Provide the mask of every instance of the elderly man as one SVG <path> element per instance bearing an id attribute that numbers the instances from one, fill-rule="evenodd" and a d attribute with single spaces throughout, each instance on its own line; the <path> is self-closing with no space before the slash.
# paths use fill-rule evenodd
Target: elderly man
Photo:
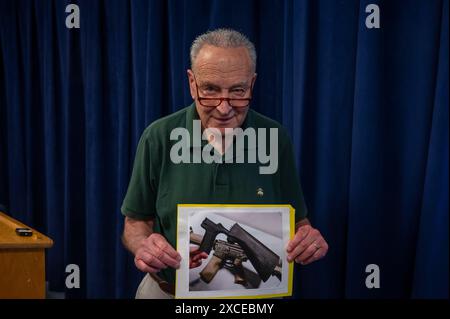
<path id="1" fill-rule="evenodd" d="M 288 263 L 294 261 L 305 265 L 320 259 L 327 253 L 328 245 L 319 232 L 311 226 L 306 216 L 306 207 L 295 166 L 294 153 L 287 133 L 280 124 L 260 114 L 249 108 L 256 76 L 256 55 L 254 45 L 241 33 L 227 29 L 220 29 L 200 35 L 193 43 L 191 49 L 191 68 L 187 72 L 193 104 L 173 114 L 156 121 L 146 128 L 139 142 L 130 183 L 121 210 L 125 218 L 123 242 L 126 247 L 135 257 L 135 266 L 147 274 L 139 286 L 136 298 L 173 298 L 175 271 L 180 265 L 181 258 L 175 248 L 177 217 L 177 204 L 197 203 L 244 204 L 291 204 L 296 210 L 296 233 L 287 246 Z M 278 129 L 279 166 L 274 174 L 260 174 L 257 165 L 251 163 L 217 162 L 174 163 L 170 156 L 171 147 L 176 143 L 170 138 L 173 129 L 184 128 L 192 134 L 195 120 L 201 120 L 201 130 L 215 129 L 223 135 L 223 143 L 209 139 L 201 144 L 212 143 L 220 155 L 226 155 L 229 145 L 225 142 L 226 130 L 238 128 L 274 128 Z M 200 266 L 202 259 L 207 257 L 204 252 L 192 252 L 190 267 Z M 195 146 L 189 143 L 189 152 L 195 152 Z"/>

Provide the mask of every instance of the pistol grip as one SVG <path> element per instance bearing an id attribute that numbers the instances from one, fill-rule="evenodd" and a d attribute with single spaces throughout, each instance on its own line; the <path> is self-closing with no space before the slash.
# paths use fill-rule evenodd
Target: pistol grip
<path id="1" fill-rule="evenodd" d="M 213 255 L 211 259 L 205 267 L 200 273 L 201 278 L 204 282 L 209 283 L 214 277 L 215 276 L 222 265 L 222 259 L 218 258 L 217 256 Z"/>

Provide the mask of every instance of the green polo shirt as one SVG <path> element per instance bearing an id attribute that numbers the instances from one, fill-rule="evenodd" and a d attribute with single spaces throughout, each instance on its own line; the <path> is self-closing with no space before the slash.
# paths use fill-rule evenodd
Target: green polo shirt
<path id="1" fill-rule="evenodd" d="M 154 231 L 162 234 L 172 246 L 176 248 L 177 204 L 291 204 L 295 209 L 295 218 L 296 222 L 305 217 L 307 212 L 295 164 L 293 148 L 286 130 L 278 123 L 250 109 L 242 126 L 243 131 L 247 128 L 278 128 L 278 170 L 273 174 L 260 174 L 259 168 L 269 164 L 255 163 L 239 163 L 235 160 L 221 163 L 193 163 L 191 155 L 191 163 L 183 163 L 175 164 L 171 161 L 170 154 L 171 147 L 179 141 L 170 139 L 171 131 L 176 128 L 186 128 L 193 139 L 193 120 L 199 119 L 194 103 L 188 107 L 154 122 L 146 128 L 142 135 L 137 148 L 133 170 L 128 189 L 121 208 L 122 215 L 141 220 L 155 219 Z M 175 283 L 175 270 L 166 269 L 159 274 L 168 282 Z M 193 154 L 195 146 L 191 141 L 189 151 Z M 262 189 L 264 195 L 258 194 L 258 189 Z M 267 146 L 266 153 L 270 152 Z M 203 141 L 201 147 L 207 142 Z"/>

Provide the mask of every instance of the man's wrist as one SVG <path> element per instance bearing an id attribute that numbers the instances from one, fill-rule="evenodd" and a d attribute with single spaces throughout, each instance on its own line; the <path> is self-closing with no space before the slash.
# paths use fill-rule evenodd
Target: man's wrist
<path id="1" fill-rule="evenodd" d="M 132 237 L 134 238 L 124 238 L 124 245 L 127 249 L 127 250 L 131 252 L 133 256 L 135 256 L 137 251 L 142 244 L 142 240 L 143 242 L 149 236 L 141 235 L 136 235 Z"/>
<path id="2" fill-rule="evenodd" d="M 133 254 L 135 255 L 137 250 L 144 244 L 142 242 L 146 240 L 150 235 L 150 234 L 148 235 L 140 235 L 135 238 L 133 247 L 134 249 L 134 250 Z"/>

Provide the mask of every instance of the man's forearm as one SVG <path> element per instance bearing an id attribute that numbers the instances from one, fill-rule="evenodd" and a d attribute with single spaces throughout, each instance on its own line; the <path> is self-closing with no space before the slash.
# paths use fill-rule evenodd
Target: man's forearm
<path id="1" fill-rule="evenodd" d="M 122 238 L 122 241 L 125 247 L 134 255 L 141 241 L 149 236 L 153 233 L 153 221 L 147 221 L 137 220 L 126 217 L 124 224 L 124 230 Z"/>

